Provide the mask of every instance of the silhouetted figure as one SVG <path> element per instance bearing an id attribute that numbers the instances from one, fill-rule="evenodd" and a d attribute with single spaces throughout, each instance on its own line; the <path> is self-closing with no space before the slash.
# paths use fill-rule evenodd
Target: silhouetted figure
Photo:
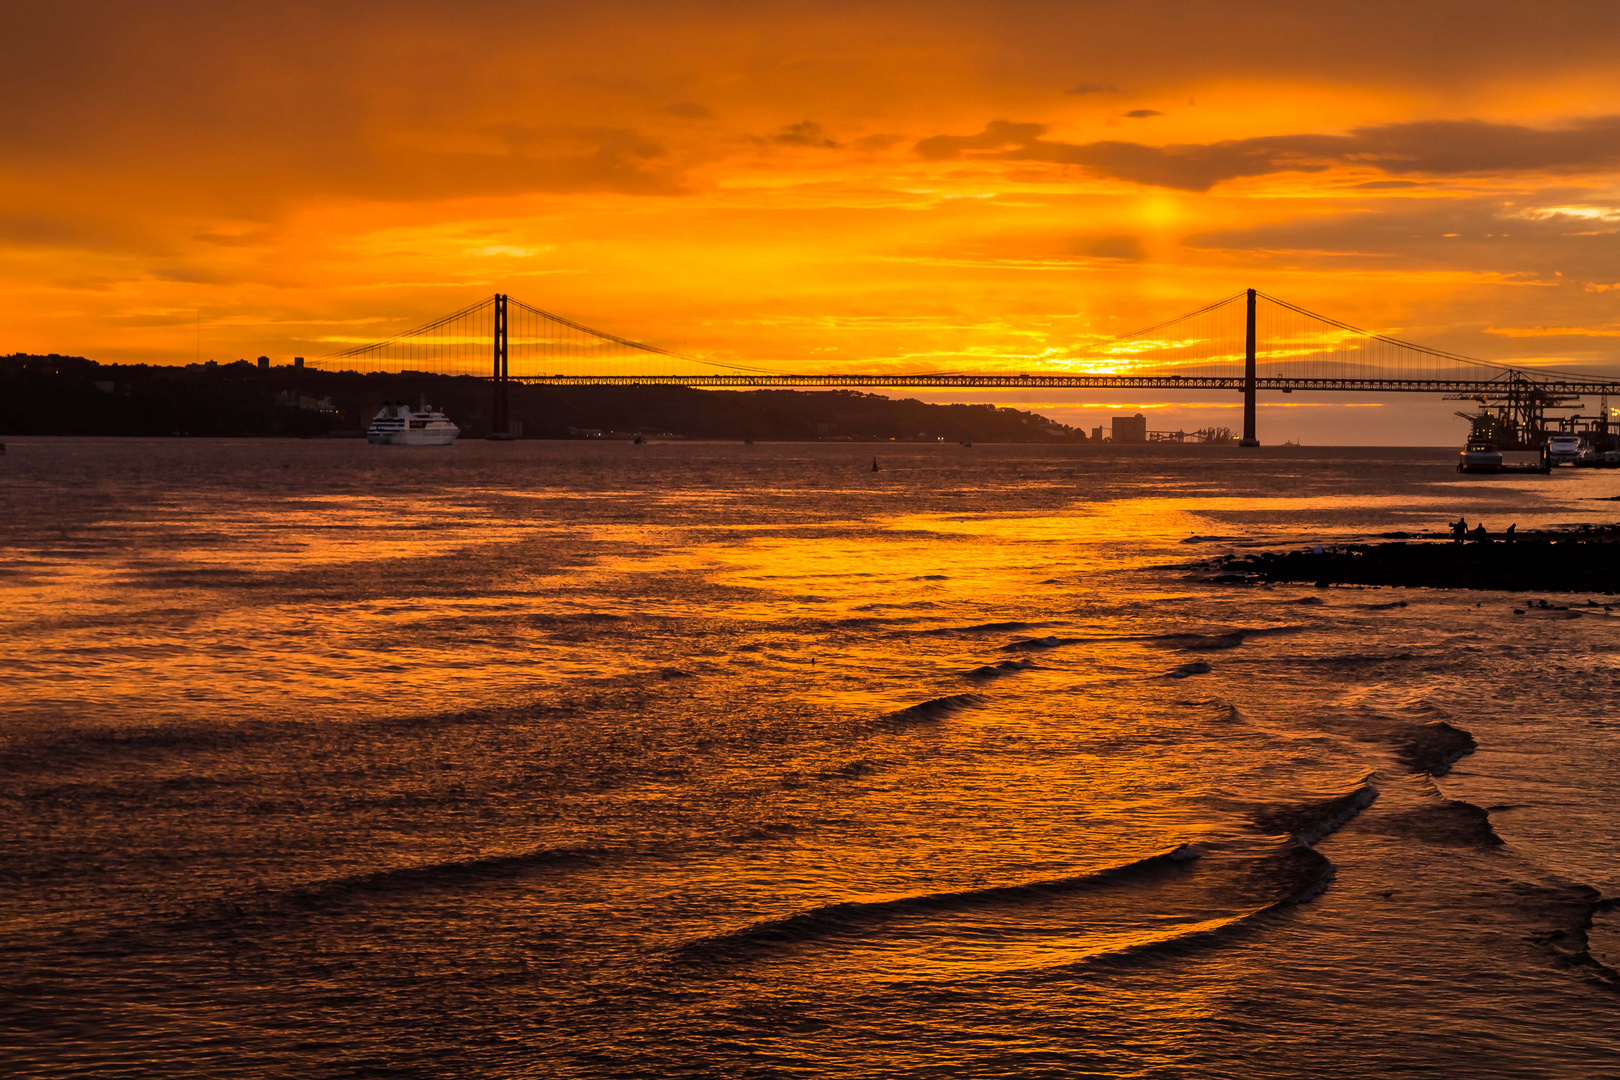
<path id="1" fill-rule="evenodd" d="M 1463 543 L 1467 534 L 1467 524 L 1465 518 L 1460 517 L 1458 521 L 1451 523 L 1451 530 L 1454 543 Z"/>
<path id="2" fill-rule="evenodd" d="M 1513 542 L 1515 538 L 1516 523 L 1512 523 L 1507 528 L 1504 535 L 1505 542 Z"/>
<path id="3" fill-rule="evenodd" d="M 1470 537 L 1476 542 L 1481 543 L 1490 543 L 1485 526 L 1481 523 L 1469 533 Z"/>
<path id="4" fill-rule="evenodd" d="M 874 456 L 871 467 L 871 472 L 879 472 L 879 467 L 878 462 L 876 457 Z"/>

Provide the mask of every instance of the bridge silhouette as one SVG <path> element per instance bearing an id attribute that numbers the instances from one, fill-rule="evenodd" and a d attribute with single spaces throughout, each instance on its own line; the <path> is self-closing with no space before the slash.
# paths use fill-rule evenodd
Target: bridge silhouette
<path id="1" fill-rule="evenodd" d="M 1531 449 L 1544 442 L 1551 422 L 1569 431 L 1588 419 L 1586 430 L 1607 439 L 1620 437 L 1620 424 L 1609 423 L 1608 395 L 1620 393 L 1620 379 L 1493 363 L 1361 329 L 1251 288 L 1166 321 L 1112 338 L 1048 350 L 1020 372 L 972 370 L 817 372 L 776 371 L 731 364 L 612 335 L 499 293 L 404 333 L 322 356 L 312 365 L 328 370 L 476 375 L 492 382 L 492 431 L 509 431 L 508 388 L 511 382 L 563 386 L 675 386 L 705 388 L 870 388 L 874 389 L 1039 388 L 1241 392 L 1244 397 L 1243 446 L 1257 446 L 1256 403 L 1259 392 L 1423 393 L 1476 402 L 1496 419 L 1490 428 L 1501 449 Z M 1597 396 L 1602 403 L 1596 417 L 1547 417 L 1547 410 L 1578 408 L 1583 396 Z"/>

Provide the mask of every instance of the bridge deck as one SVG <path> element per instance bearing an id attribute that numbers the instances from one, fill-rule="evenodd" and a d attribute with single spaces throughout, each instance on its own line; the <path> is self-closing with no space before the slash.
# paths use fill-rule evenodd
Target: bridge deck
<path id="1" fill-rule="evenodd" d="M 904 389 L 958 388 L 1022 388 L 1246 391 L 1248 381 L 1242 376 L 1160 376 L 1001 374 L 935 374 L 913 375 L 861 374 L 716 374 L 712 375 L 554 375 L 513 377 L 512 381 L 551 386 L 684 386 L 698 388 L 881 388 Z M 1511 385 L 1508 379 L 1315 378 L 1262 376 L 1253 380 L 1256 391 L 1347 392 L 1380 393 L 1397 392 L 1467 394 L 1501 394 Z M 1620 392 L 1620 381 L 1538 378 L 1531 384 L 1537 392 L 1555 396 L 1601 395 Z"/>

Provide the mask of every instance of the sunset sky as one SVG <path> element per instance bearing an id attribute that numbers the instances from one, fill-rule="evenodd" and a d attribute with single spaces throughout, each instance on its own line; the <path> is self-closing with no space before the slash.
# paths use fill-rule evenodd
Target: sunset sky
<path id="1" fill-rule="evenodd" d="M 1108 337 L 1252 286 L 1365 327 L 1485 358 L 1620 370 L 1620 4 L 1591 2 L 1067 3 L 82 3 L 6 4 L 0 33 L 0 352 L 64 352 L 116 363 L 318 355 L 406 328 L 499 291 L 608 331 L 725 360 L 785 370 L 972 367 L 1027 371 L 1031 355 Z M 1428 399 L 1351 409 L 1326 399 L 1265 405 L 1268 441 L 1354 427 L 1390 432 L 1457 407 Z M 1000 397 L 1088 427 L 1133 398 L 1020 393 Z M 1236 420 L 1235 402 L 1159 404 L 1166 424 Z"/>

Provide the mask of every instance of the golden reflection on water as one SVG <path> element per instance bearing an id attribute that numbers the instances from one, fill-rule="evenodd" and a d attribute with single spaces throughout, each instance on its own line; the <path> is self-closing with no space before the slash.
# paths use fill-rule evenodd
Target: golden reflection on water
<path id="1" fill-rule="evenodd" d="M 483 1023 L 508 1064 L 554 1063 L 521 1039 L 537 1032 L 574 1061 L 629 1047 L 645 1062 L 723 1043 L 813 1072 L 948 1071 L 953 1037 L 1008 1050 L 1010 1064 L 1079 1045 L 1181 1068 L 1189 1045 L 1279 1023 L 1306 1040 L 1350 1003 L 1379 1032 L 1399 1017 L 1357 987 L 1445 988 L 1498 1020 L 1512 1011 L 1454 974 L 1459 962 L 1560 1008 L 1573 1000 L 1601 1034 L 1613 1011 L 1529 952 L 1543 927 L 1495 900 L 1529 844 L 1475 849 L 1421 827 L 1467 781 L 1489 788 L 1479 807 L 1513 805 L 1570 709 L 1534 730 L 1533 751 L 1503 753 L 1524 675 L 1548 653 L 1513 650 L 1545 626 L 1442 595 L 1400 609 L 1353 590 L 1221 588 L 1189 577 L 1191 565 L 1240 542 L 1294 542 L 1439 518 L 1449 478 L 1402 496 L 1342 464 L 1318 496 L 1289 493 L 1295 461 L 1213 480 L 1174 462 L 1119 479 L 1123 459 L 1086 475 L 1060 454 L 977 455 L 974 468 L 921 450 L 874 477 L 840 449 L 677 448 L 655 470 L 622 448 L 509 446 L 489 469 L 445 468 L 436 489 L 405 497 L 425 456 L 346 494 L 163 495 L 38 543 L 0 584 L 6 607 L 7 719 L 45 733 L 30 842 L 57 862 L 0 919 L 63 968 L 78 964 L 145 998 L 192 985 L 207 1002 L 150 1022 L 170 1036 L 223 1002 L 261 998 L 348 1036 L 361 1009 L 430 1029 L 448 999 L 456 1045 Z M 1459 699 L 1480 711 L 1505 696 L 1469 779 L 1414 776 L 1395 742 Z M 1495 824 L 1534 821 L 1559 867 L 1610 890 L 1607 846 L 1570 840 L 1579 791 L 1548 812 L 1490 810 Z M 122 935 L 118 959 L 68 939 L 112 925 Z M 1558 653 L 1585 685 L 1613 656 Z M 79 723 L 160 737 L 72 740 Z M 1475 940 L 1456 914 L 1486 909 L 1500 924 Z M 504 480 L 524 454 L 540 462 L 529 485 Z M 1596 618 L 1559 628 L 1609 646 Z M 1295 839 L 1301 817 L 1326 829 L 1317 841 Z M 1337 833 L 1346 796 L 1365 816 Z"/>
<path id="2" fill-rule="evenodd" d="M 769 522 L 710 518 L 746 493 L 669 490 L 637 504 L 642 516 L 662 515 L 666 522 L 569 522 L 546 508 L 513 513 L 469 496 L 306 495 L 248 503 L 154 501 L 121 527 L 127 546 L 89 559 L 51 559 L 27 579 L 0 585 L 0 598 L 34 654 L 57 658 L 54 678 L 14 688 L 17 708 L 134 703 L 134 710 L 211 706 L 255 715 L 299 708 L 343 711 L 358 674 L 424 704 L 453 699 L 443 689 L 450 680 L 490 680 L 537 687 L 589 670 L 602 678 L 632 671 L 646 662 L 631 650 L 584 649 L 523 632 L 498 642 L 435 641 L 436 625 L 590 613 L 635 616 L 640 578 L 686 577 L 724 587 L 673 593 L 660 602 L 659 614 L 759 622 L 801 615 L 836 621 L 943 612 L 965 603 L 993 606 L 1062 582 L 1078 597 L 1095 596 L 1093 578 L 1182 556 L 1164 538 L 1220 528 L 1200 511 L 1255 506 L 1256 500 L 1143 497 L 1090 504 L 1078 498 L 1063 513 L 895 513 L 861 527 L 835 516 L 789 529 Z M 488 566 L 481 588 L 402 595 L 391 578 L 376 578 L 377 595 L 322 596 L 345 567 L 421 564 L 431 577 L 436 559 Z M 822 696 L 839 667 L 903 670 L 906 661 L 818 643 L 817 631 L 777 641 L 790 663 L 823 665 L 808 694 Z M 589 555 L 564 567 L 502 566 L 503 554 L 521 546 L 589 542 Z M 213 604 L 211 573 L 264 581 L 245 603 Z M 495 487 L 481 493 L 514 506 L 535 505 L 539 491 Z M 1327 504 L 1355 507 L 1379 500 L 1258 500 L 1285 509 Z M 597 507 L 630 496 L 609 491 L 588 496 Z M 146 586 L 142 575 L 161 567 L 165 585 Z M 109 619 L 123 627 L 114 642 L 106 638 Z"/>

